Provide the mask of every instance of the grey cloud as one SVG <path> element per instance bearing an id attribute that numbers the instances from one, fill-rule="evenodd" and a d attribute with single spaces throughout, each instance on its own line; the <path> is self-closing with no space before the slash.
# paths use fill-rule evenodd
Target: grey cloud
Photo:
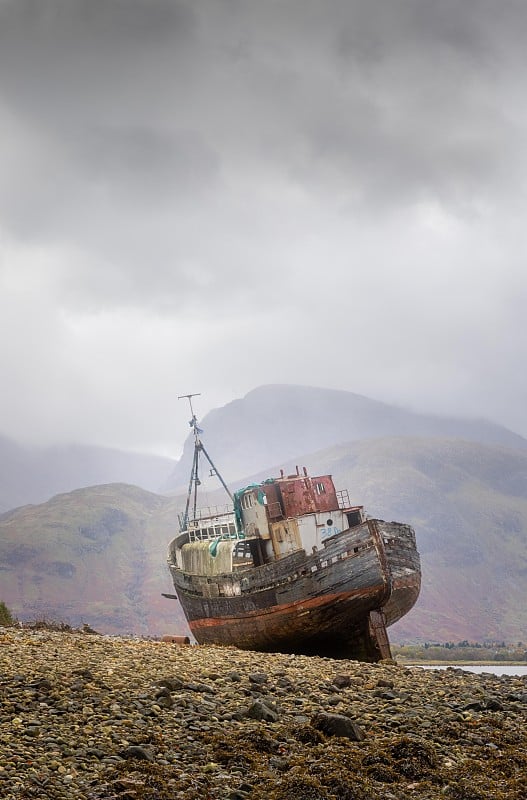
<path id="1" fill-rule="evenodd" d="M 122 42 L 131 43 L 140 47 L 155 44 L 177 35 L 183 37 L 194 29 L 196 17 L 191 4 L 176 0 L 3 0 L 0 6 L 0 18 L 3 41 L 11 41 L 19 46 L 25 44 L 27 48 L 42 48 L 43 53 L 46 49 L 62 44 L 70 49 L 74 46 L 87 47 L 107 45 L 112 50 Z"/>
<path id="2" fill-rule="evenodd" d="M 99 126 L 89 131 L 83 143 L 75 155 L 82 161 L 84 170 L 96 181 L 102 181 L 110 187 L 115 184 L 127 197 L 128 201 L 143 203 L 159 197 L 173 196 L 185 200 L 191 195 L 195 201 L 195 193 L 204 188 L 210 189 L 218 175 L 219 167 L 219 156 L 199 133 L 185 130 L 163 131 L 141 126 L 112 128 Z"/>
<path id="3" fill-rule="evenodd" d="M 429 59 L 445 48 L 452 59 L 458 54 L 465 62 L 474 58 L 485 59 L 491 45 L 484 25 L 490 14 L 493 23 L 495 15 L 492 8 L 483 2 L 466 2 L 461 5 L 455 0 L 442 0 L 438 2 L 423 2 L 419 0 L 403 0 L 403 2 L 387 3 L 382 0 L 374 0 L 367 4 L 356 2 L 351 13 L 344 13 L 344 24 L 337 34 L 337 51 L 346 59 L 374 65 L 385 61 L 395 51 L 399 50 L 400 42 L 404 41 L 408 55 L 412 57 L 417 49 L 421 53 L 426 50 Z"/>
<path id="4" fill-rule="evenodd" d="M 503 109 L 500 92 L 507 42 L 513 51 L 517 28 L 524 27 L 527 14 L 517 3 L 504 3 L 503 13 L 510 31 L 487 1 L 459 4 L 414 1 L 378 2 L 287 3 L 281 13 L 265 4 L 250 3 L 100 2 L 50 0 L 44 3 L 3 3 L 0 19 L 0 67 L 7 106 L 47 139 L 49 152 L 65 162 L 60 169 L 74 196 L 84 193 L 84 183 L 103 177 L 111 193 L 126 195 L 131 203 L 153 202 L 151 189 L 158 180 L 157 205 L 162 208 L 179 200 L 171 188 L 182 184 L 190 194 L 213 181 L 221 165 L 228 173 L 257 163 L 288 176 L 308 192 L 331 191 L 351 204 L 384 207 L 434 198 L 447 204 L 491 191 L 505 181 L 521 182 L 511 154 L 521 135 Z"/>
<path id="5" fill-rule="evenodd" d="M 509 287 L 516 280 L 515 298 L 522 295 L 525 277 L 516 270 L 523 248 L 524 192 L 527 164 L 524 154 L 527 4 L 512 1 L 466 0 L 288 0 L 282 3 L 243 0 L 0 0 L 0 230 L 25 268 L 25 286 L 38 285 L 41 271 L 50 276 L 46 306 L 55 352 L 62 340 L 75 342 L 62 362 L 66 386 L 74 363 L 86 364 L 86 383 L 98 387 L 113 373 L 96 373 L 106 335 L 115 342 L 115 362 L 121 357 L 121 329 L 132 335 L 138 325 L 169 330 L 162 344 L 152 343 L 161 361 L 145 351 L 137 368 L 148 366 L 152 386 L 173 353 L 181 375 L 191 382 L 192 364 L 220 387 L 215 397 L 226 400 L 263 382 L 323 383 L 405 402 L 419 397 L 431 406 L 445 390 L 468 411 L 484 401 L 489 411 L 508 405 L 500 386 L 524 356 L 521 309 L 482 279 L 487 275 Z M 231 353 L 250 340 L 251 358 L 247 369 L 233 370 Z M 31 358 L 54 361 L 38 340 Z M 519 371 L 509 378 L 517 399 L 523 397 Z M 198 355 L 186 358 L 187 335 Z M 13 409 L 19 383 L 12 379 Z M 314 365 L 318 351 L 330 354 Z M 14 354 L 7 371 L 15 376 Z M 496 377 L 490 380 L 476 362 Z"/>
<path id="6" fill-rule="evenodd" d="M 156 113 L 171 69 L 177 69 L 192 47 L 196 18 L 191 4 L 165 0 L 57 0 L 7 2 L 0 5 L 0 85 L 5 102 L 18 114 L 65 137 L 76 135 L 77 127 L 95 116 L 117 121 L 137 112 L 139 107 L 147 114 Z"/>

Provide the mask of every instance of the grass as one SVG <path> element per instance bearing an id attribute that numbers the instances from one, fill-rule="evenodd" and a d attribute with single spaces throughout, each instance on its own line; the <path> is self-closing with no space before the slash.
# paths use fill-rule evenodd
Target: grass
<path id="1" fill-rule="evenodd" d="M 5 627 L 9 627 L 13 626 L 17 624 L 17 620 L 3 601 L 0 601 L 0 626 Z"/>

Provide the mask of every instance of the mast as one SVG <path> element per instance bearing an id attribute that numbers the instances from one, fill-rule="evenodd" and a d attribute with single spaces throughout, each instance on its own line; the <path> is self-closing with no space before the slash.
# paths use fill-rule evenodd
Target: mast
<path id="1" fill-rule="evenodd" d="M 179 396 L 178 399 L 188 399 L 191 413 L 191 417 L 189 424 L 192 429 L 194 437 L 194 447 L 193 460 L 188 489 L 184 516 L 183 518 L 182 531 L 188 529 L 189 515 L 189 510 L 191 499 L 193 499 L 193 519 L 196 519 L 198 487 L 201 483 L 199 476 L 199 460 L 201 452 L 205 456 L 211 467 L 211 475 L 216 475 L 232 502 L 234 502 L 233 496 L 215 465 L 206 450 L 201 441 L 200 436 L 203 432 L 198 425 L 198 420 L 193 408 L 192 398 L 201 395 L 201 393 L 193 393 Z"/>

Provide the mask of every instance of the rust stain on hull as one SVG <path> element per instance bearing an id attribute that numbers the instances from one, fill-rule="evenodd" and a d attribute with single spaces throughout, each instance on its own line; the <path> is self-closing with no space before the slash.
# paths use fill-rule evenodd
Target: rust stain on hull
<path id="1" fill-rule="evenodd" d="M 319 607 L 332 606 L 337 603 L 357 597 L 367 597 L 372 594 L 376 595 L 383 592 L 384 587 L 381 585 L 367 590 L 358 590 L 354 592 L 340 593 L 307 599 L 266 609 L 250 611 L 236 618 L 238 621 L 271 616 L 282 616 L 307 612 Z M 190 625 L 193 633 L 203 628 L 232 624 L 232 617 L 221 617 L 213 619 L 207 618 L 193 621 Z"/>
<path id="2" fill-rule="evenodd" d="M 365 518 L 361 506 L 350 506 L 346 491 L 337 494 L 330 475 L 314 478 L 298 473 L 247 487 L 234 495 L 236 528 L 225 520 L 200 516 L 169 545 L 169 564 L 175 588 L 193 634 L 199 643 L 235 645 L 243 649 L 310 654 L 375 661 L 390 656 L 386 627 L 410 611 L 419 594 L 421 575 L 413 528 L 400 523 Z"/>

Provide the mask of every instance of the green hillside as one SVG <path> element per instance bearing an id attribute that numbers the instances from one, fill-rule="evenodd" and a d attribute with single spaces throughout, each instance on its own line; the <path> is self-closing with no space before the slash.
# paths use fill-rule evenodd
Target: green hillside
<path id="1" fill-rule="evenodd" d="M 24 507 L 0 516 L 0 582 L 2 598 L 19 618 L 46 616 L 76 625 L 87 623 L 101 632 L 117 633 L 158 634 L 168 625 L 171 631 L 177 621 L 177 604 L 162 597 L 161 592 L 171 590 L 165 558 L 168 541 L 174 535 L 176 514 L 173 500 L 124 484 L 109 484 L 58 495 L 42 505 Z"/>
<path id="2" fill-rule="evenodd" d="M 393 437 L 349 443 L 319 451 L 260 473 L 257 477 L 276 475 L 280 466 L 291 472 L 296 464 L 307 466 L 311 474 L 333 473 L 337 488 L 348 488 L 352 502 L 363 503 L 369 515 L 411 523 L 415 528 L 422 558 L 423 588 L 417 607 L 392 629 L 391 638 L 399 642 L 414 639 L 449 641 L 494 639 L 525 642 L 527 626 L 527 454 L 522 451 L 454 439 Z M 0 597 L 18 616 L 52 615 L 76 625 L 86 622 L 102 632 L 129 632 L 154 635 L 184 630 L 178 603 L 161 597 L 161 593 L 173 591 L 165 560 L 167 543 L 176 531 L 179 501 L 123 484 L 110 484 L 59 495 L 43 505 L 24 507 L 0 516 Z"/>

